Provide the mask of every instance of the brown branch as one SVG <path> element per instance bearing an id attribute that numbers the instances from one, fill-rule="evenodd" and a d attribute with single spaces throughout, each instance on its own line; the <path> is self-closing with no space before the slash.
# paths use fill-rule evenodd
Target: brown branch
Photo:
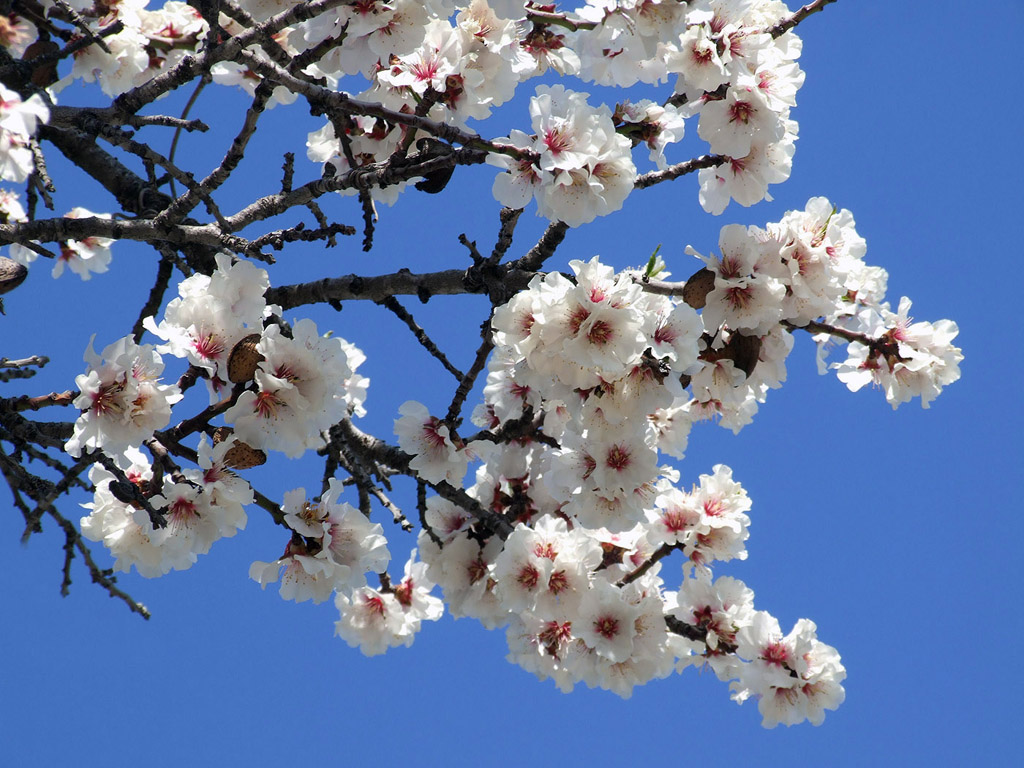
<path id="1" fill-rule="evenodd" d="M 514 209 L 503 207 L 499 214 L 501 225 L 496 243 L 489 260 L 495 264 L 499 263 L 511 246 L 513 239 L 514 230 L 523 209 Z"/>
<path id="2" fill-rule="evenodd" d="M 400 508 L 395 505 L 370 477 L 360 460 L 345 441 L 346 431 L 342 426 L 330 429 L 328 445 L 321 453 L 326 452 L 329 458 L 342 459 L 341 463 L 346 471 L 350 473 L 361 494 L 373 495 L 383 507 L 392 514 L 393 522 L 401 527 L 405 531 L 411 531 L 413 527 Z M 371 509 L 367 508 L 365 512 L 369 519 Z"/>
<path id="3" fill-rule="evenodd" d="M 336 111 L 346 114 L 356 114 L 381 118 L 387 122 L 423 131 L 442 140 L 472 149 L 507 155 L 521 160 L 538 161 L 540 156 L 531 150 L 493 141 L 444 123 L 435 121 L 419 115 L 392 110 L 377 103 L 358 101 L 341 92 L 337 92 L 298 78 L 287 71 L 244 50 L 239 50 L 234 60 L 239 61 L 256 73 L 285 87 L 294 93 L 303 95 L 313 104 L 327 112 Z"/>
<path id="4" fill-rule="evenodd" d="M 252 103 L 246 112 L 242 126 L 221 162 L 199 185 L 192 180 L 187 192 L 164 209 L 154 220 L 156 227 L 165 227 L 172 223 L 176 223 L 189 213 L 201 199 L 207 203 L 208 210 L 215 215 L 224 231 L 231 231 L 216 207 L 210 208 L 211 202 L 209 195 L 226 181 L 242 159 L 249 142 L 256 130 L 258 122 L 274 89 L 269 84 L 260 83 L 255 92 Z"/>
<path id="5" fill-rule="evenodd" d="M 45 395 L 31 397 L 26 395 L 0 400 L 0 409 L 16 412 L 31 410 L 35 411 L 45 407 L 54 406 L 70 406 L 80 393 L 76 391 L 68 390 L 60 393 L 55 392 Z"/>
<path id="6" fill-rule="evenodd" d="M 111 50 L 107 45 L 78 13 L 75 9 L 70 6 L 65 0 L 53 0 L 54 3 L 79 30 L 82 35 L 91 43 L 95 43 L 105 54 L 111 55 Z M 118 21 L 110 26 L 116 26 L 122 22 Z"/>
<path id="7" fill-rule="evenodd" d="M 0 358 L 0 382 L 6 382 L 13 379 L 24 378 L 30 378 L 36 375 L 37 371 L 28 367 L 35 366 L 41 368 L 49 362 L 49 358 L 42 356 L 33 356 L 33 357 L 17 360 L 10 360 L 7 358 Z"/>
<path id="8" fill-rule="evenodd" d="M 450 404 L 445 419 L 447 423 L 455 425 L 463 406 L 479 375 L 483 370 L 490 353 L 494 347 L 490 332 L 490 320 L 488 319 L 481 328 L 483 339 L 475 355 L 473 363 L 467 373 L 462 377 Z"/>
<path id="9" fill-rule="evenodd" d="M 111 570 L 100 569 L 93 558 L 90 550 L 73 524 L 52 508 L 47 512 L 56 520 L 65 533 L 65 560 L 63 568 L 63 580 L 61 586 L 61 596 L 67 596 L 72 582 L 70 574 L 70 565 L 76 551 L 80 554 L 90 574 L 92 581 L 106 590 L 112 598 L 121 599 L 131 611 L 139 614 L 145 619 L 149 619 L 151 615 L 147 607 L 116 586 L 116 579 Z"/>
<path id="10" fill-rule="evenodd" d="M 72 38 L 64 47 L 20 62 L 15 62 L 21 72 L 29 75 L 39 67 L 58 62 L 81 51 L 94 43 L 108 54 L 112 53 L 102 39 L 118 34 L 125 29 L 122 20 L 118 20 L 95 33 L 86 26 L 84 36 Z M 4 70 L 10 69 L 10 65 L 0 68 L 0 75 L 4 74 Z"/>
<path id="11" fill-rule="evenodd" d="M 155 315 L 162 303 L 173 273 L 173 261 L 165 255 L 159 262 L 156 276 L 148 298 L 143 306 L 133 327 L 131 334 L 136 344 L 140 343 L 144 332 L 143 322 L 147 317 Z"/>
<path id="12" fill-rule="evenodd" d="M 348 420 L 344 420 L 337 425 L 344 435 L 346 442 L 356 454 L 373 462 L 383 462 L 393 469 L 421 480 L 415 472 L 408 467 L 413 457 L 375 437 L 362 432 Z M 442 481 L 438 483 L 428 483 L 438 494 L 464 509 L 494 533 L 504 539 L 511 534 L 513 527 L 509 521 L 499 514 L 485 507 L 462 490 Z"/>
<path id="13" fill-rule="evenodd" d="M 103 108 L 79 107 L 58 105 L 51 108 L 49 125 L 61 128 L 75 128 L 90 120 L 90 116 L 100 123 L 110 126 L 117 125 L 127 125 L 134 128 L 140 128 L 149 126 L 178 128 L 187 131 L 209 132 L 209 126 L 199 120 L 186 120 L 178 117 L 163 115 L 124 115 L 111 107 Z"/>
<path id="14" fill-rule="evenodd" d="M 791 331 L 802 330 L 812 334 L 825 333 L 850 342 L 858 342 L 872 349 L 883 340 L 873 338 L 863 333 L 852 331 L 836 326 L 821 322 L 813 321 L 801 326 L 795 325 L 787 321 L 783 321 L 782 325 Z"/>
<path id="15" fill-rule="evenodd" d="M 138 214 L 148 209 L 160 210 L 169 203 L 170 198 L 154 189 L 145 181 L 97 145 L 93 137 L 82 131 L 41 124 L 37 135 L 53 144 L 72 162 L 97 181 L 114 196 L 123 211 Z M 43 238 L 28 236 L 26 240 L 38 240 Z M 29 222 L 35 226 L 39 221 Z"/>
<path id="16" fill-rule="evenodd" d="M 777 38 L 796 26 L 809 16 L 824 9 L 824 7 L 836 1 L 837 0 L 814 0 L 799 9 L 790 16 L 781 20 L 774 26 L 766 30 L 773 38 Z"/>
<path id="17" fill-rule="evenodd" d="M 288 309 L 309 304 L 324 303 L 358 299 L 380 302 L 389 296 L 414 295 L 422 298 L 438 295 L 453 295 L 488 292 L 489 286 L 468 281 L 466 270 L 449 270 L 431 273 L 415 274 L 404 269 L 396 273 L 376 276 L 349 275 L 337 278 L 326 278 L 312 282 L 270 288 L 266 294 L 267 302 Z M 513 292 L 524 289 L 535 273 L 516 269 L 502 270 L 502 282 L 506 289 Z"/>
<path id="18" fill-rule="evenodd" d="M 701 169 L 719 166 L 730 161 L 728 157 L 720 155 L 706 155 L 681 163 L 673 165 L 663 170 L 650 172 L 637 177 L 634 183 L 634 189 L 642 189 L 666 181 L 674 179 Z"/>
<path id="19" fill-rule="evenodd" d="M 454 366 L 415 320 L 411 313 L 407 310 L 392 296 L 388 296 L 376 303 L 389 310 L 408 327 L 418 342 L 426 349 L 428 353 L 440 362 L 442 366 L 458 380 L 462 381 L 466 376 Z"/>
<path id="20" fill-rule="evenodd" d="M 666 557 L 681 546 L 666 543 L 653 552 L 651 556 L 629 573 L 624 576 L 617 582 L 617 586 L 622 587 L 638 579 L 646 573 L 659 561 Z"/>
<path id="21" fill-rule="evenodd" d="M 534 272 L 540 269 L 544 262 L 552 256 L 565 237 L 568 227 L 565 223 L 557 221 L 549 225 L 536 245 L 525 255 L 511 265 L 514 269 Z"/>
<path id="22" fill-rule="evenodd" d="M 206 51 L 200 56 L 185 55 L 176 65 L 145 83 L 122 94 L 115 99 L 113 105 L 118 112 L 131 116 L 161 96 L 189 82 L 219 61 L 234 61 L 246 47 L 270 38 L 277 32 L 294 23 L 309 20 L 340 5 L 351 4 L 353 0 L 315 0 L 311 2 L 300 3 L 270 18 L 249 30 L 231 37 L 222 44 Z"/>

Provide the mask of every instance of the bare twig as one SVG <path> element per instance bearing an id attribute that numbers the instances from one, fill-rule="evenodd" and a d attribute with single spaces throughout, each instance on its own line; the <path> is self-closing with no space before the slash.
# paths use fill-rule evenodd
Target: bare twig
<path id="1" fill-rule="evenodd" d="M 499 263 L 508 250 L 512 243 L 514 230 L 519 217 L 522 213 L 523 209 L 514 209 L 503 207 L 499 214 L 501 225 L 496 243 L 489 260 L 493 264 Z"/>
<path id="2" fill-rule="evenodd" d="M 776 38 L 793 28 L 810 15 L 825 9 L 823 8 L 837 0 L 815 0 L 800 8 L 790 16 L 781 20 L 779 23 L 767 30 L 772 37 Z"/>
<path id="3" fill-rule="evenodd" d="M 565 237 L 568 227 L 565 223 L 556 221 L 549 224 L 539 241 L 521 258 L 512 264 L 512 268 L 534 272 L 539 270 L 545 261 L 552 256 Z"/>
<path id="4" fill-rule="evenodd" d="M 161 305 L 173 273 L 173 261 L 165 256 L 159 262 L 156 276 L 148 298 L 141 310 L 132 330 L 132 335 L 135 342 L 140 343 L 144 332 L 143 321 L 150 316 L 155 315 Z"/>
<path id="5" fill-rule="evenodd" d="M 467 373 L 462 376 L 447 412 L 445 419 L 447 423 L 455 425 L 458 419 L 462 408 L 479 375 L 483 371 L 487 360 L 494 346 L 490 332 L 490 321 L 486 320 L 482 327 L 481 332 L 483 339 L 475 354 L 473 363 Z"/>
<path id="6" fill-rule="evenodd" d="M 729 161 L 729 158 L 721 155 L 707 155 L 674 165 L 663 170 L 651 172 L 638 176 L 634 183 L 634 188 L 641 189 L 688 174 L 701 169 L 719 166 Z"/>
<path id="7" fill-rule="evenodd" d="M 392 296 L 388 296 L 377 303 L 389 310 L 405 324 L 413 334 L 419 343 L 436 359 L 441 363 L 443 367 L 459 381 L 464 380 L 464 374 L 455 367 L 418 324 L 410 313 Z"/>

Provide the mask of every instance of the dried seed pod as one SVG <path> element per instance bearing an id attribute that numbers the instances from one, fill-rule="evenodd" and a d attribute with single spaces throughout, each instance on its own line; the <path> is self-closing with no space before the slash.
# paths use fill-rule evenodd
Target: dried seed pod
<path id="1" fill-rule="evenodd" d="M 0 256 L 0 294 L 6 293 L 12 290 L 21 284 L 27 276 L 28 272 L 25 266 L 7 257 Z"/>
<path id="2" fill-rule="evenodd" d="M 749 336 L 736 332 L 731 337 L 726 347 L 729 357 L 733 360 L 735 368 L 743 371 L 749 379 L 749 377 L 757 364 L 762 344 L 762 337 L 755 335 Z"/>
<path id="3" fill-rule="evenodd" d="M 265 359 L 256 349 L 261 337 L 260 334 L 250 334 L 239 341 L 231 351 L 228 361 L 228 378 L 233 383 L 245 383 L 253 380 L 258 364 Z"/>
<path id="4" fill-rule="evenodd" d="M 715 288 L 715 273 L 705 267 L 698 271 L 687 280 L 684 286 L 682 296 L 685 303 L 695 309 L 702 309 L 706 304 L 706 297 Z"/>
<path id="5" fill-rule="evenodd" d="M 224 459 L 225 465 L 231 468 L 241 470 L 264 464 L 267 459 L 266 453 L 260 449 L 256 449 L 242 442 L 237 441 L 225 454 Z M 215 445 L 227 440 L 233 435 L 233 429 L 226 427 L 220 427 L 213 433 L 213 441 Z"/>
<path id="6" fill-rule="evenodd" d="M 242 470 L 261 465 L 267 462 L 267 456 L 265 452 L 259 449 L 254 448 L 242 442 L 236 442 L 226 453 L 224 457 L 225 465 L 233 469 Z"/>
<path id="7" fill-rule="evenodd" d="M 55 55 L 60 51 L 60 47 L 55 41 L 42 39 L 33 43 L 26 48 L 23 57 L 23 61 L 28 62 L 34 59 L 46 56 L 52 56 L 52 60 L 34 67 L 30 75 L 32 83 L 41 88 L 49 87 L 59 79 L 58 70 L 58 59 Z"/>

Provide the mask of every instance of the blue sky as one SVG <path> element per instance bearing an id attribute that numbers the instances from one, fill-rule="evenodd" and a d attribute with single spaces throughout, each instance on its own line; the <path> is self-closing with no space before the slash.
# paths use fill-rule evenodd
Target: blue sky
<path id="1" fill-rule="evenodd" d="M 0 490 L 0 555 L 9 570 L 0 600 L 0 744 L 6 765 L 152 766 L 294 762 L 447 765 L 742 763 L 760 765 L 981 765 L 1013 753 L 1023 664 L 1014 649 L 1022 627 L 1021 379 L 1020 294 L 1013 262 L 1020 259 L 1022 99 L 1016 48 L 1024 11 L 1018 2 L 860 3 L 842 0 L 800 26 L 807 78 L 793 116 L 801 125 L 792 178 L 771 190 L 776 200 L 713 218 L 699 210 L 695 178 L 634 193 L 621 212 L 569 233 L 551 268 L 597 254 L 619 267 L 642 263 L 657 244 L 679 279 L 699 267 L 682 249 L 712 250 L 725 223 L 765 224 L 819 194 L 852 211 L 868 246 L 867 261 L 889 270 L 889 299 L 910 295 L 917 319 L 951 318 L 959 324 L 963 375 L 926 410 L 911 402 L 894 413 L 879 391 L 849 392 L 834 376 L 817 377 L 811 342 L 801 337 L 787 362 L 789 378 L 738 437 L 715 426 L 695 427 L 681 469 L 684 485 L 723 461 L 754 500 L 748 560 L 715 571 L 743 579 L 786 628 L 803 616 L 816 621 L 820 639 L 838 648 L 848 672 L 846 703 L 822 725 L 762 730 L 754 702 L 738 707 L 712 674 L 690 671 L 637 689 L 631 701 L 580 687 L 568 696 L 506 662 L 504 634 L 448 617 L 423 629 L 413 646 L 368 660 L 333 636 L 334 607 L 287 603 L 247 578 L 250 562 L 275 558 L 285 543 L 278 528 L 254 507 L 246 531 L 219 543 L 190 570 L 155 580 L 123 575 L 120 584 L 154 612 L 146 623 L 93 586 L 80 566 L 69 598 L 59 597 L 62 537 L 51 528 L 20 546 L 21 519 Z M 4 386 L 3 393 L 41 393 L 71 387 L 91 332 L 100 347 L 129 331 L 156 267 L 155 254 L 117 243 L 110 273 L 83 284 L 72 274 L 53 282 L 44 266 L 6 298 L 7 316 L 0 319 L 0 356 L 49 355 L 54 361 L 34 380 Z M 275 285 L 319 276 L 469 266 L 458 233 L 491 247 L 500 206 L 489 195 L 493 168 L 463 168 L 442 195 L 405 195 L 394 208 L 382 208 L 375 249 L 367 256 L 353 238 L 332 251 L 310 248 L 283 257 L 270 274 Z M 450 383 L 391 317 L 377 307 L 347 306 L 340 314 L 319 310 L 308 315 L 364 349 L 371 383 L 365 428 L 388 437 L 399 404 L 412 397 L 440 409 Z M 306 130 L 319 127 L 300 111 L 279 108 L 268 114 L 235 192 L 276 189 L 282 151 L 297 151 L 297 180 L 315 174 L 301 159 Z M 480 301 L 440 298 L 409 308 L 462 361 L 468 360 L 481 318 Z M 320 482 L 316 465 L 279 459 L 253 477 L 268 496 Z M 53 175 L 66 201 L 84 193 L 95 211 L 106 199 L 54 159 Z M 512 255 L 524 253 L 544 227 L 530 207 L 521 219 Z M 210 88 L 198 106 L 232 124 L 233 95 Z M 184 147 L 203 169 L 224 151 L 192 139 Z M 350 199 L 329 202 L 339 220 L 359 223 L 358 209 Z M 411 544 L 381 518 L 399 563 Z M 504 111 L 510 125 L 527 123 L 524 100 Z M 669 584 L 679 579 L 679 563 L 670 559 L 662 572 Z M 408 484 L 395 497 L 411 507 Z"/>

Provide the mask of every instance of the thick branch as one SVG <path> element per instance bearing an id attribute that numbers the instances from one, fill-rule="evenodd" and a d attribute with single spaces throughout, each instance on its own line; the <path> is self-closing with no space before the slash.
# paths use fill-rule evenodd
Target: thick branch
<path id="1" fill-rule="evenodd" d="M 468 280 L 466 270 L 449 270 L 431 273 L 415 274 L 403 269 L 396 273 L 377 276 L 349 275 L 337 278 L 326 278 L 312 282 L 271 288 L 266 294 L 267 302 L 280 305 L 284 310 L 308 304 L 325 303 L 358 299 L 379 302 L 390 296 L 415 295 L 423 300 L 435 295 L 455 295 L 471 293 L 487 293 L 487 286 Z M 516 269 L 511 269 L 503 272 L 502 283 L 509 291 L 519 291 L 527 286 L 534 273 Z"/>

